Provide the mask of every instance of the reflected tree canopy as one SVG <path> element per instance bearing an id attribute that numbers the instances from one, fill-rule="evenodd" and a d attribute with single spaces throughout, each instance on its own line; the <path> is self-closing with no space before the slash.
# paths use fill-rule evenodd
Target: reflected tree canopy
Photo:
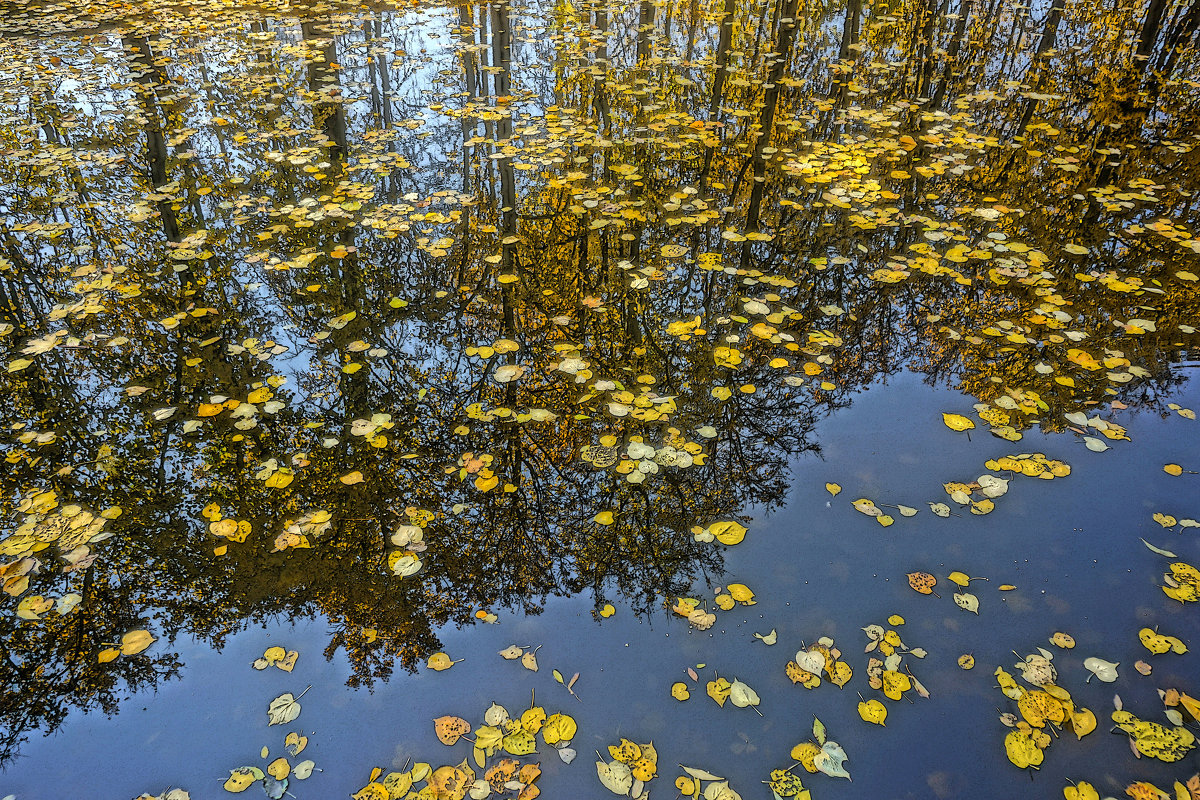
<path id="1" fill-rule="evenodd" d="M 1065 431 L 1065 416 L 1114 402 L 1159 412 L 1197 340 L 1200 89 L 1196 48 L 1200 3 L 954 0 L 503 3 L 194 5 L 5 6 L 0 25 L 0 323 L 3 477 L 2 760 L 34 729 L 52 730 L 72 708 L 115 710 L 122 696 L 176 675 L 183 666 L 165 643 L 182 634 L 220 646 L 231 632 L 275 618 L 325 617 L 359 684 L 411 667 L 438 647 L 438 627 L 478 623 L 502 608 L 537 613 L 548 597 L 588 592 L 599 606 L 618 597 L 645 613 L 722 569 L 722 547 L 692 535 L 711 523 L 782 503 L 793 456 L 820 449 L 812 427 L 867 386 L 903 369 L 972 395 L 992 433 L 1015 441 L 1031 426 Z M 135 628 L 161 637 L 148 653 L 101 658 Z"/>

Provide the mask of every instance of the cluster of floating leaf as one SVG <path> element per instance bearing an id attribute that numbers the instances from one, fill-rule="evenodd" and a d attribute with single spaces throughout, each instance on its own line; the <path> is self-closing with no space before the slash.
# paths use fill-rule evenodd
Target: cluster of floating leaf
<path id="1" fill-rule="evenodd" d="M 716 623 L 717 617 L 699 598 L 677 598 L 671 608 L 672 612 L 686 619 L 691 626 L 701 631 L 710 629 Z M 724 587 L 717 587 L 713 602 L 720 610 L 727 611 L 732 609 L 737 605 L 755 605 L 755 594 L 747 585 L 739 583 L 731 583 Z M 697 529 L 694 533 L 697 540 L 706 542 L 716 540 L 726 544 L 733 544 L 740 542 L 747 529 L 736 522 L 718 522 L 703 530 Z"/>
<path id="2" fill-rule="evenodd" d="M 905 659 L 909 655 L 919 659 L 924 659 L 927 653 L 923 648 L 908 648 L 894 627 L 886 628 L 875 623 L 862 628 L 869 641 L 865 648 L 865 653 L 879 652 L 883 659 L 873 656 L 869 658 L 866 672 L 870 688 L 881 692 L 888 699 L 896 703 L 905 697 L 905 692 L 912 690 L 925 699 L 930 694 L 912 672 Z M 859 702 L 859 713 L 866 721 L 882 724 L 887 710 L 880 719 L 868 718 L 878 716 L 879 708 L 871 705 L 875 701 Z M 901 626 L 906 621 L 898 615 L 893 615 L 887 619 L 889 626 Z M 871 711 L 870 715 L 863 715 L 864 710 Z"/>
<path id="3" fill-rule="evenodd" d="M 517 717 L 512 717 L 504 706 L 494 703 L 483 713 L 482 724 L 474 727 L 463 717 L 448 715 L 434 719 L 434 732 L 441 743 L 452 747 L 462 740 L 471 744 L 474 766 L 465 758 L 457 764 L 434 767 L 428 762 L 419 762 L 404 770 L 384 774 L 382 769 L 374 768 L 367 784 L 352 796 L 357 800 L 413 800 L 428 798 L 440 800 L 482 800 L 489 797 L 533 800 L 541 794 L 536 782 L 542 773 L 540 763 L 521 760 L 537 752 L 537 736 L 554 749 L 564 763 L 570 763 L 577 753 L 569 746 L 577 731 L 576 722 L 571 716 L 559 713 L 548 715 L 543 707 L 533 704 Z"/>
<path id="4" fill-rule="evenodd" d="M 830 637 L 821 637 L 816 643 L 798 650 L 793 659 L 785 664 L 785 673 L 793 684 L 798 684 L 807 689 L 814 689 L 822 683 L 821 674 L 825 674 L 830 682 L 841 688 L 852 678 L 853 670 L 849 664 L 841 660 L 841 652 Z"/>
<path id="5" fill-rule="evenodd" d="M 608 749 L 611 760 L 606 761 L 602 755 L 598 753 L 599 759 L 596 763 L 597 774 L 600 781 L 608 790 L 618 795 L 630 797 L 634 800 L 645 800 L 648 796 L 647 784 L 657 776 L 658 764 L 658 755 L 653 743 L 639 744 L 623 737 L 617 745 L 609 745 Z"/>
<path id="6" fill-rule="evenodd" d="M 287 754 L 271 759 L 270 747 L 261 748 L 260 756 L 266 766 L 245 765 L 231 769 L 224 785 L 225 790 L 232 793 L 242 793 L 257 783 L 270 800 L 279 800 L 287 793 L 292 780 L 306 780 L 315 771 L 320 771 L 312 759 L 304 759 L 293 764 L 290 759 L 299 755 L 308 746 L 308 736 L 294 730 L 284 736 L 284 749 Z M 298 719 L 302 709 L 299 699 L 307 692 L 308 687 L 298 695 L 288 691 L 271 700 L 267 708 L 268 726 L 288 724 Z M 254 661 L 252 667 L 261 671 L 272 665 L 290 674 L 299 656 L 297 651 L 287 651 L 282 647 L 274 646 L 267 649 L 262 656 Z"/>
<path id="7" fill-rule="evenodd" d="M 1096 716 L 1089 710 L 1075 705 L 1068 691 L 1056 685 L 1057 671 L 1052 662 L 1053 654 L 1040 647 L 1038 653 L 1029 655 L 1016 665 L 1023 679 L 1035 688 L 1030 689 L 1020 685 L 1013 676 L 999 666 L 994 673 L 1002 693 L 1017 704 L 1018 715 L 1008 712 L 1001 715 L 1001 722 L 1012 729 L 1005 737 L 1005 750 L 1010 762 L 1021 768 L 1037 768 L 1044 760 L 1044 752 L 1051 742 L 1051 735 L 1046 729 L 1069 728 L 1080 738 L 1096 729 Z"/>
<path id="8" fill-rule="evenodd" d="M 685 439 L 675 427 L 669 427 L 664 433 L 665 441 L 659 446 L 647 443 L 642 435 L 632 436 L 624 448 L 619 447 L 620 439 L 610 434 L 600 437 L 598 445 L 584 445 L 580 450 L 580 459 L 599 470 L 611 469 L 615 473 L 623 476 L 628 483 L 642 483 L 650 477 L 656 475 L 664 468 L 684 469 L 705 463 L 705 457 L 703 444 Z"/>
<path id="9" fill-rule="evenodd" d="M 803 785 L 801 777 L 794 772 L 796 766 L 802 767 L 807 774 L 821 773 L 830 777 L 851 779 L 844 765 L 848 757 L 844 749 L 838 742 L 828 739 L 826 726 L 815 717 L 812 728 L 812 739 L 801 742 L 792 748 L 789 755 L 796 764 L 787 768 L 771 770 L 769 781 L 765 781 L 775 798 L 795 797 L 799 800 L 809 800 L 811 794 Z"/>

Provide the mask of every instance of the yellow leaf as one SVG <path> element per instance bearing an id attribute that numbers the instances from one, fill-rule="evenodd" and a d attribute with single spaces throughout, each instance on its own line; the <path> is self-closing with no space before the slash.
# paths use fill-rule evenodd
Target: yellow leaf
<path id="1" fill-rule="evenodd" d="M 612 511 L 603 511 L 598 513 L 594 516 L 593 521 L 600 525 L 605 525 L 603 526 L 611 525 L 614 521 L 614 517 Z"/>
<path id="2" fill-rule="evenodd" d="M 1079 739 L 1095 730 L 1097 724 L 1097 720 L 1093 712 L 1088 709 L 1080 707 L 1074 710 L 1071 715 L 1071 728 Z"/>
<path id="3" fill-rule="evenodd" d="M 727 585 L 727 591 L 732 598 L 736 601 L 743 604 L 750 605 L 755 604 L 754 593 L 746 585 L 737 583 Z"/>
<path id="4" fill-rule="evenodd" d="M 822 752 L 821 747 L 813 742 L 809 741 L 805 741 L 792 748 L 789 755 L 795 761 L 799 762 L 807 772 L 812 773 L 818 772 L 815 762 L 816 756 Z"/>
<path id="5" fill-rule="evenodd" d="M 285 757 L 279 757 L 269 764 L 265 772 L 277 780 L 281 781 L 287 778 L 291 771 L 290 765 L 288 761 Z"/>
<path id="6" fill-rule="evenodd" d="M 612 617 L 615 613 L 615 607 L 611 604 L 606 604 L 599 612 L 601 617 L 607 618 Z"/>
<path id="7" fill-rule="evenodd" d="M 1064 787 L 1064 794 L 1065 800 L 1100 800 L 1099 792 L 1089 783 L 1085 781 L 1081 781 L 1073 786 Z"/>
<path id="8" fill-rule="evenodd" d="M 132 655 L 140 653 L 147 649 L 156 639 L 147 630 L 137 630 L 126 633 L 122 636 L 121 643 L 121 653 L 125 655 Z"/>
<path id="9" fill-rule="evenodd" d="M 830 665 L 827 669 L 830 681 L 841 688 L 852 678 L 853 671 L 849 664 L 842 661 L 838 661 Z"/>
<path id="10" fill-rule="evenodd" d="M 120 656 L 121 652 L 119 648 L 112 647 L 101 650 L 98 654 L 98 663 L 108 663 Z"/>
<path id="11" fill-rule="evenodd" d="M 1005 738 L 1005 750 L 1010 761 L 1015 765 L 1021 768 L 1036 767 L 1042 763 L 1044 756 L 1043 750 L 1037 746 L 1032 737 L 1031 733 L 1019 729 L 1010 731 Z"/>
<path id="12" fill-rule="evenodd" d="M 450 668 L 454 664 L 459 662 L 453 661 L 443 652 L 439 652 L 430 656 L 427 662 L 427 667 L 435 671 L 442 671 Z"/>
<path id="13" fill-rule="evenodd" d="M 541 734 L 547 745 L 554 746 L 562 742 L 567 742 L 575 737 L 577 730 L 577 722 L 568 715 L 556 713 L 547 718 L 541 729 Z"/>
<path id="14" fill-rule="evenodd" d="M 953 430 L 960 432 L 972 429 L 976 427 L 974 422 L 968 418 L 959 414 L 947 413 L 943 413 L 943 421 L 946 426 Z"/>
<path id="15" fill-rule="evenodd" d="M 1177 464 L 1166 464 L 1163 469 L 1167 474 L 1174 476 L 1179 476 L 1182 474 L 1183 470 L 1181 466 Z"/>
<path id="16" fill-rule="evenodd" d="M 286 488 L 294 479 L 294 473 L 279 470 L 270 475 L 265 481 L 265 485 L 269 488 Z"/>
<path id="17" fill-rule="evenodd" d="M 708 531 L 721 543 L 730 546 L 735 545 L 744 540 L 747 528 L 735 521 L 718 521 L 709 526 Z"/>
<path id="18" fill-rule="evenodd" d="M 482 476 L 474 478 L 474 487 L 481 492 L 487 492 L 496 487 L 499 482 L 499 477 L 494 475 L 487 477 Z"/>
<path id="19" fill-rule="evenodd" d="M 690 692 L 688 686 L 682 682 L 675 682 L 671 688 L 671 696 L 677 700 L 684 701 L 690 697 Z"/>
<path id="20" fill-rule="evenodd" d="M 839 484 L 835 483 L 826 483 L 825 487 L 829 493 L 833 496 L 835 496 L 841 492 L 842 488 Z"/>
<path id="21" fill-rule="evenodd" d="M 225 781 L 224 786 L 225 790 L 234 793 L 240 793 L 256 782 L 262 779 L 263 775 L 262 771 L 254 767 L 242 767 L 231 770 L 229 778 Z"/>
<path id="22" fill-rule="evenodd" d="M 722 707 L 729 696 L 732 686 L 728 680 L 724 678 L 717 678 L 706 683 L 706 693 Z"/>
<path id="23" fill-rule="evenodd" d="M 470 732 L 471 728 L 470 723 L 460 717 L 447 715 L 434 719 L 435 735 L 444 745 L 452 746 L 464 735 Z"/>
<path id="24" fill-rule="evenodd" d="M 858 703 L 858 713 L 863 720 L 870 723 L 884 726 L 888 712 L 887 708 L 877 699 L 871 699 L 871 700 Z"/>
<path id="25" fill-rule="evenodd" d="M 354 471 L 345 475 L 344 475 L 339 478 L 340 482 L 346 485 L 353 485 L 364 482 L 364 477 L 360 471 Z"/>

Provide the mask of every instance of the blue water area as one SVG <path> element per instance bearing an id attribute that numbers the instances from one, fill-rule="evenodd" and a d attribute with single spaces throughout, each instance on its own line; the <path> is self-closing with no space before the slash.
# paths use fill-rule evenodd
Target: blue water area
<path id="1" fill-rule="evenodd" d="M 554 599 L 537 617 L 502 613 L 499 624 L 443 631 L 444 651 L 460 662 L 448 671 L 401 674 L 369 691 L 345 688 L 351 670 L 341 657 L 322 658 L 328 632 L 320 620 L 238 632 L 220 652 L 181 640 L 175 644 L 187 666 L 181 679 L 129 700 L 115 717 L 74 715 L 51 737 L 31 741 L 0 784 L 19 798 L 126 797 L 179 785 L 200 798 L 222 796 L 220 785 L 234 766 L 264 765 L 281 754 L 286 731 L 303 731 L 320 772 L 290 788 L 297 797 L 344 797 L 366 783 L 372 768 L 401 769 L 413 761 L 454 764 L 471 755 L 465 742 L 446 748 L 434 736 L 432 719 L 449 713 L 477 723 L 493 701 L 517 712 L 536 703 L 576 717 L 578 759 L 568 767 L 543 746 L 541 787 L 548 796 L 604 797 L 593 767 L 596 753 L 623 737 L 656 744 L 661 773 L 648 788 L 670 796 L 679 763 L 726 776 L 744 797 L 763 797 L 769 771 L 789 766 L 790 747 L 810 737 L 814 716 L 847 751 L 852 782 L 806 774 L 813 797 L 1054 797 L 1069 780 L 1087 780 L 1114 796 L 1134 779 L 1186 778 L 1195 771 L 1195 757 L 1170 767 L 1132 754 L 1126 736 L 1108 733 L 1114 694 L 1139 716 L 1163 722 L 1158 688 L 1196 688 L 1196 654 L 1151 656 L 1137 641 L 1138 628 L 1156 626 L 1192 645 L 1200 641 L 1200 622 L 1193 610 L 1165 597 L 1159 586 L 1168 560 L 1147 550 L 1140 537 L 1193 563 L 1200 555 L 1195 531 L 1165 530 L 1150 517 L 1157 510 L 1183 517 L 1197 512 L 1196 476 L 1168 477 L 1161 465 L 1190 462 L 1200 450 L 1199 424 L 1173 414 L 1116 414 L 1132 438 L 1101 454 L 1088 451 L 1075 436 L 1029 434 L 1016 445 L 977 432 L 969 439 L 942 426 L 939 412 L 963 408 L 965 399 L 904 374 L 857 397 L 852 406 L 818 425 L 822 454 L 796 460 L 786 505 L 751 520 L 746 541 L 728 550 L 726 582 L 742 582 L 755 591 L 757 604 L 717 612 L 717 625 L 702 633 L 664 611 L 639 620 L 621 606 L 612 618 L 597 622 L 584 598 Z M 1097 730 L 1079 741 L 1068 730 L 1055 737 L 1038 772 L 1020 772 L 1005 759 L 1000 712 L 1017 710 L 995 687 L 994 667 L 1007 667 L 1039 646 L 1054 652 L 1060 685 L 1100 720 Z M 907 661 L 931 697 L 890 702 L 886 728 L 868 725 L 856 715 L 857 696 L 882 697 L 866 686 L 863 626 L 886 623 L 892 613 L 906 618 L 899 630 L 907 646 L 927 649 L 927 658 Z M 925 503 L 944 500 L 943 481 L 975 479 L 987 458 L 1036 451 L 1072 464 L 1069 477 L 1047 481 L 1017 475 L 991 515 L 936 518 Z M 782 668 L 801 645 L 831 636 L 856 674 L 842 690 L 827 682 L 812 690 L 790 684 Z M 760 709 L 719 707 L 703 693 L 714 673 L 744 681 L 761 695 Z M 859 496 L 921 509 L 885 529 L 849 505 Z M 267 727 L 266 706 L 275 695 L 306 689 L 300 717 L 293 724 Z M 954 569 L 986 579 L 970 583 L 980 602 L 978 616 L 955 607 L 945 575 Z M 275 643 L 302 654 L 293 673 L 251 669 L 250 662 Z M 1121 663 L 1116 683 L 1089 682 L 1081 661 L 1091 655 Z M 496 653 L 511 644 L 539 648 L 536 675 Z M 940 598 L 916 594 L 904 573 L 919 570 L 939 576 Z M 575 700 L 550 675 L 580 673 Z M 1055 649 L 1047 640 L 1056 630 L 1072 634 L 1074 650 Z M 681 704 L 668 696 L 675 680 L 691 685 L 691 698 Z M 1194 383 L 1174 399 L 1186 408 L 1200 404 Z M 779 643 L 769 648 L 752 636 L 775 629 Z M 955 664 L 967 652 L 977 661 L 969 673 Z M 1133 670 L 1139 658 L 1154 666 L 1148 677 Z M 842 484 L 843 493 L 831 498 L 826 481 Z M 708 586 L 697 585 L 695 596 L 712 598 Z M 700 685 L 686 677 L 690 666 L 702 676 Z"/>

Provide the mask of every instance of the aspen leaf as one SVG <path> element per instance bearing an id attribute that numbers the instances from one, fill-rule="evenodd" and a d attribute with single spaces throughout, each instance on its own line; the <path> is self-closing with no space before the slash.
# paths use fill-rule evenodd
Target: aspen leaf
<path id="1" fill-rule="evenodd" d="M 269 703 L 268 711 L 269 725 L 284 724 L 294 721 L 299 715 L 301 711 L 301 707 L 296 697 L 291 692 L 280 695 Z"/>
<path id="2" fill-rule="evenodd" d="M 706 692 L 718 705 L 723 707 L 725 701 L 729 698 L 731 685 L 727 679 L 719 677 L 706 683 Z"/>
<path id="3" fill-rule="evenodd" d="M 937 594 L 932 590 L 936 583 L 936 579 L 933 575 L 923 572 L 915 572 L 907 574 L 908 583 L 913 590 L 922 594 Z"/>
<path id="4" fill-rule="evenodd" d="M 1075 645 L 1075 640 L 1071 635 L 1061 632 L 1055 632 L 1049 639 L 1050 643 L 1058 647 L 1065 649 L 1072 649 Z"/>
<path id="5" fill-rule="evenodd" d="M 596 764 L 597 772 L 600 782 L 608 789 L 615 794 L 620 795 L 628 794 L 633 784 L 633 776 L 629 767 L 625 764 L 618 761 L 606 762 L 600 759 Z"/>
<path id="6" fill-rule="evenodd" d="M 690 698 L 690 692 L 688 686 L 682 682 L 676 682 L 671 687 L 671 696 L 678 701 L 684 701 Z"/>
<path id="7" fill-rule="evenodd" d="M 1120 662 L 1109 662 L 1103 659 L 1096 657 L 1090 657 L 1084 660 L 1083 665 L 1087 670 L 1091 672 L 1100 680 L 1104 682 L 1114 682 L 1117 677 L 1117 673 L 1116 668 Z"/>
<path id="8" fill-rule="evenodd" d="M 1187 653 L 1187 647 L 1181 640 L 1173 636 L 1161 634 L 1149 628 L 1142 628 L 1138 634 L 1139 640 L 1146 649 L 1155 654 L 1162 654 L 1169 651 L 1178 654 Z"/>
<path id="9" fill-rule="evenodd" d="M 708 530 L 718 542 L 730 546 L 738 544 L 743 541 L 748 529 L 735 521 L 722 521 L 714 523 L 708 527 Z"/>
<path id="10" fill-rule="evenodd" d="M 826 490 L 832 495 L 830 496 L 835 496 L 841 492 L 842 488 L 839 484 L 835 483 L 826 483 L 825 486 Z"/>
<path id="11" fill-rule="evenodd" d="M 120 650 L 123 655 L 132 655 L 140 653 L 147 649 L 156 639 L 146 630 L 129 631 L 122 636 Z"/>
<path id="12" fill-rule="evenodd" d="M 523 667 L 529 670 L 536 672 L 538 671 L 538 665 L 535 653 L 534 651 L 530 651 L 523 654 L 520 659 Z"/>
<path id="13" fill-rule="evenodd" d="M 296 756 L 306 748 L 308 741 L 308 737 L 295 732 L 290 732 L 285 738 L 285 748 L 291 756 Z"/>
<path id="14" fill-rule="evenodd" d="M 277 780 L 282 781 L 286 779 L 291 772 L 291 766 L 285 757 L 279 757 L 270 763 L 266 769 L 266 773 Z"/>
<path id="15" fill-rule="evenodd" d="M 850 776 L 844 767 L 844 763 L 847 759 L 845 752 L 837 742 L 827 741 L 822 746 L 822 750 L 814 758 L 814 764 L 819 771 L 831 777 L 841 777 L 849 780 Z"/>
<path id="16" fill-rule="evenodd" d="M 734 600 L 745 605 L 755 605 L 754 594 L 746 585 L 737 583 L 727 585 L 727 591 Z"/>
<path id="17" fill-rule="evenodd" d="M 736 679 L 731 684 L 729 690 L 729 700 L 734 706 L 739 707 L 757 706 L 760 702 L 758 694 L 746 684 Z"/>
<path id="18" fill-rule="evenodd" d="M 559 713 L 555 713 L 547 718 L 541 728 L 541 735 L 548 746 L 558 746 L 574 738 L 577 731 L 577 723 L 571 716 Z"/>
<path id="19" fill-rule="evenodd" d="M 250 767 L 246 766 L 231 770 L 229 778 L 225 781 L 224 786 L 225 790 L 234 793 L 239 793 L 245 790 L 255 783 L 262 780 L 265 776 L 262 770 L 256 767 Z"/>
<path id="20" fill-rule="evenodd" d="M 961 432 L 976 428 L 975 423 L 970 419 L 962 415 L 951 413 L 943 413 L 943 421 L 946 426 L 954 431 Z"/>
<path id="21" fill-rule="evenodd" d="M 472 726 L 465 719 L 455 716 L 443 716 L 434 719 L 435 735 L 444 745 L 453 746 L 464 735 L 470 732 Z"/>
<path id="22" fill-rule="evenodd" d="M 886 707 L 877 699 L 870 699 L 872 700 L 860 702 L 857 707 L 860 717 L 867 722 L 883 726 L 885 722 L 888 712 Z"/>
<path id="23" fill-rule="evenodd" d="M 1037 767 L 1042 763 L 1044 756 L 1043 750 L 1036 745 L 1031 734 L 1021 730 L 1012 730 L 1005 737 L 1005 750 L 1010 762 L 1021 768 Z"/>
<path id="24" fill-rule="evenodd" d="M 498 652 L 505 660 L 512 660 L 519 659 L 524 652 L 522 648 L 514 644 Z"/>
<path id="25" fill-rule="evenodd" d="M 442 671 L 451 668 L 455 663 L 459 663 L 462 659 L 457 661 L 451 660 L 449 656 L 443 652 L 439 652 L 432 655 L 428 658 L 426 666 L 430 669 L 436 671 Z"/>
<path id="26" fill-rule="evenodd" d="M 977 614 L 979 602 L 976 595 L 966 592 L 955 593 L 953 597 L 955 604 L 964 610 Z"/>

